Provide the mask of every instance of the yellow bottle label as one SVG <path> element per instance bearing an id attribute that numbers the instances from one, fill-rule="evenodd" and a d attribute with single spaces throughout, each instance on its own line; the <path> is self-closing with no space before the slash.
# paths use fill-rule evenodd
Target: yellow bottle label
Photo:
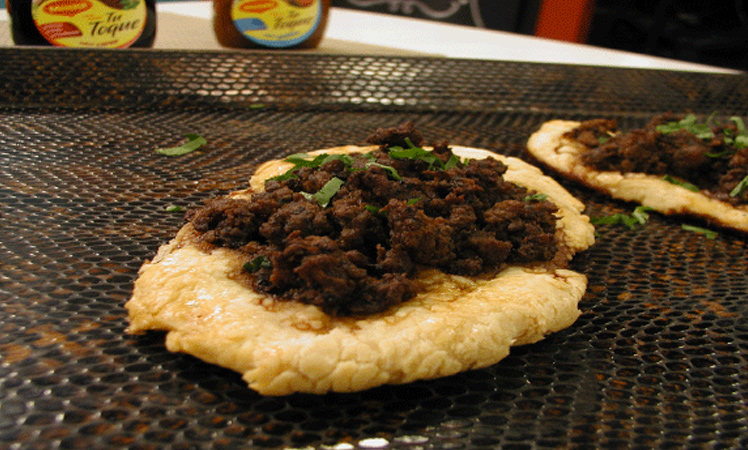
<path id="1" fill-rule="evenodd" d="M 301 43 L 310 37 L 318 27 L 322 17 L 322 0 L 233 0 L 231 12 L 232 21 L 238 30 L 251 41 L 264 46 L 277 48 L 288 47 Z"/>
<path id="2" fill-rule="evenodd" d="M 44 38 L 55 46 L 70 47 L 101 47 L 122 48 L 131 46 L 141 35 L 146 25 L 147 15 L 145 0 L 33 0 L 31 13 L 36 26 Z"/>

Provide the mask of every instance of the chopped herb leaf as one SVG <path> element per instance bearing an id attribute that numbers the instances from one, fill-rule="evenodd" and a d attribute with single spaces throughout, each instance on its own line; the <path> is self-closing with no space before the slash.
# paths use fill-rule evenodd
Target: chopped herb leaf
<path id="1" fill-rule="evenodd" d="M 547 200 L 548 196 L 544 193 L 534 193 L 536 194 L 529 195 L 524 198 L 525 203 L 526 202 L 531 202 L 536 201 L 541 202 Z"/>
<path id="2" fill-rule="evenodd" d="M 333 177 L 318 191 L 314 194 L 310 194 L 305 192 L 301 192 L 307 200 L 316 200 L 320 206 L 325 207 L 328 205 L 333 196 L 337 193 L 340 188 L 344 183 L 344 181 L 336 177 Z"/>
<path id="3" fill-rule="evenodd" d="M 317 168 L 328 162 L 335 160 L 341 160 L 349 168 L 353 163 L 353 159 L 351 156 L 342 154 L 329 154 L 323 153 L 313 157 L 305 153 L 296 153 L 285 158 L 285 161 L 294 164 L 294 166 L 284 173 L 270 179 L 280 181 L 296 178 L 294 171 L 302 167 Z"/>
<path id="4" fill-rule="evenodd" d="M 748 135 L 737 135 L 739 136 L 735 137 L 733 143 L 737 149 L 743 149 L 747 147 L 748 147 Z"/>
<path id="5" fill-rule="evenodd" d="M 710 153 L 705 153 L 705 155 L 711 158 L 721 158 L 728 157 L 732 156 L 735 152 L 735 149 L 731 149 L 727 149 L 720 152 L 714 153 L 708 152 Z M 725 140 L 727 143 L 727 138 Z"/>
<path id="6" fill-rule="evenodd" d="M 305 153 L 300 153 L 288 156 L 285 160 L 287 162 L 293 163 L 295 169 L 302 167 L 306 167 L 315 168 L 321 166 L 323 162 L 329 155 L 325 154 L 320 154 L 313 157 Z"/>
<path id="7" fill-rule="evenodd" d="M 444 166 L 444 170 L 448 170 L 452 168 L 460 166 L 462 163 L 459 156 L 452 154 Z"/>
<path id="8" fill-rule="evenodd" d="M 366 204 L 365 206 L 364 204 L 364 208 L 368 211 L 375 214 L 380 212 L 380 208 L 379 208 L 375 206 Z"/>
<path id="9" fill-rule="evenodd" d="M 309 162 L 312 157 L 306 153 L 298 153 L 287 156 L 284 161 L 299 165 L 308 166 Z"/>
<path id="10" fill-rule="evenodd" d="M 645 206 L 637 206 L 632 213 L 632 217 L 636 219 L 639 224 L 644 224 L 649 220 L 649 216 L 648 212 L 652 211 L 653 208 Z"/>
<path id="11" fill-rule="evenodd" d="M 632 230 L 636 228 L 636 226 L 645 224 L 649 218 L 648 212 L 652 210 L 652 207 L 639 206 L 629 215 L 620 213 L 612 215 L 599 217 L 591 217 L 590 221 L 594 225 L 614 225 L 621 224 Z"/>
<path id="12" fill-rule="evenodd" d="M 738 135 L 748 135 L 748 130 L 745 125 L 741 118 L 737 116 L 731 116 L 729 120 L 733 122 L 736 126 L 738 130 Z"/>
<path id="13" fill-rule="evenodd" d="M 711 129 L 712 117 L 714 114 L 707 119 L 706 123 L 698 123 L 695 115 L 691 114 L 680 120 L 657 126 L 657 130 L 664 134 L 672 133 L 681 130 L 686 130 L 702 140 L 708 140 L 714 138 L 715 136 Z M 735 149 L 743 149 L 748 147 L 748 130 L 740 117 L 736 116 L 731 116 L 729 121 L 734 123 L 737 129 L 737 134 L 730 129 L 723 127 L 722 131 L 724 135 L 724 143 L 728 146 L 735 147 L 716 153 L 707 153 L 707 156 L 714 158 L 728 157 L 735 153 Z M 716 126 L 722 126 L 717 123 Z"/>
<path id="14" fill-rule="evenodd" d="M 439 159 L 439 157 L 432 152 L 416 146 L 406 137 L 405 141 L 409 148 L 405 148 L 398 146 L 389 147 L 389 156 L 396 159 L 404 159 L 419 160 L 423 161 L 429 165 L 428 169 L 432 170 L 435 168 L 441 170 L 446 170 L 462 163 L 457 155 L 452 155 L 446 164 Z"/>
<path id="15" fill-rule="evenodd" d="M 656 127 L 656 130 L 664 134 L 668 134 L 683 130 L 684 130 L 692 134 L 701 139 L 705 140 L 713 138 L 714 134 L 711 130 L 710 126 L 706 123 L 697 123 L 696 115 L 690 114 L 679 121 L 673 121 Z"/>
<path id="16" fill-rule="evenodd" d="M 285 161 L 295 164 L 295 168 L 304 167 L 317 168 L 331 161 L 338 160 L 342 160 L 347 167 L 353 164 L 353 159 L 351 156 L 342 154 L 328 154 L 324 153 L 314 156 L 313 158 L 309 155 L 305 153 L 300 153 L 288 156 Z"/>
<path id="17" fill-rule="evenodd" d="M 719 234 L 713 231 L 703 228 L 685 224 L 682 224 L 681 228 L 684 230 L 699 233 L 704 235 L 708 239 L 715 239 Z"/>
<path id="18" fill-rule="evenodd" d="M 251 273 L 254 273 L 261 269 L 272 269 L 272 263 L 267 257 L 260 255 L 248 262 L 243 265 L 243 269 Z"/>
<path id="19" fill-rule="evenodd" d="M 696 186 L 687 182 L 679 180 L 669 175 L 665 175 L 662 179 L 672 184 L 677 185 L 694 192 L 699 192 L 699 188 Z"/>
<path id="20" fill-rule="evenodd" d="M 411 198 L 405 203 L 410 206 L 413 205 L 417 204 L 421 199 L 419 198 Z"/>
<path id="21" fill-rule="evenodd" d="M 289 170 L 282 174 L 269 178 L 272 180 L 280 181 L 284 181 L 298 178 L 298 176 L 294 173 L 292 168 L 292 170 Z"/>
<path id="22" fill-rule="evenodd" d="M 388 172 L 389 175 L 395 180 L 400 180 L 402 179 L 396 169 L 390 166 L 382 164 L 375 162 L 370 162 L 366 164 L 367 168 L 371 166 L 373 166 L 381 168 Z"/>
<path id="23" fill-rule="evenodd" d="M 607 216 L 593 217 L 590 218 L 590 222 L 595 226 L 602 225 L 610 225 L 623 224 L 632 229 L 635 227 L 635 222 L 631 220 L 631 217 L 625 214 L 616 214 Z"/>
<path id="24" fill-rule="evenodd" d="M 201 147 L 207 143 L 206 139 L 196 134 L 186 134 L 185 136 L 188 140 L 186 143 L 180 146 L 167 148 L 160 148 L 156 150 L 159 153 L 163 154 L 167 156 L 179 156 L 184 155 L 196 150 Z"/>
<path id="25" fill-rule="evenodd" d="M 748 175 L 742 179 L 733 189 L 730 193 L 730 197 L 736 197 L 742 195 L 748 188 Z"/>
<path id="26" fill-rule="evenodd" d="M 183 208 L 181 206 L 175 205 L 171 204 L 173 205 L 169 205 L 164 209 L 168 212 L 179 212 L 183 211 Z"/>
<path id="27" fill-rule="evenodd" d="M 322 164 L 324 164 L 330 161 L 336 160 L 340 160 L 341 161 L 348 167 L 352 166 L 354 162 L 354 158 L 348 155 L 342 154 L 334 154 L 332 155 L 328 155 L 328 157 L 324 160 L 323 160 Z"/>
<path id="28" fill-rule="evenodd" d="M 707 156 L 715 158 L 729 157 L 735 154 L 736 151 L 748 147 L 748 131 L 744 123 L 740 117 L 733 116 L 728 120 L 734 123 L 738 131 L 736 132 L 729 128 L 722 127 L 724 144 L 729 147 L 727 149 L 715 154 L 707 153 Z"/>
<path id="29" fill-rule="evenodd" d="M 389 154 L 392 158 L 399 159 L 405 159 L 420 160 L 429 164 L 429 170 L 435 165 L 439 167 L 443 167 L 443 163 L 437 156 L 426 150 L 420 147 L 415 146 L 407 137 L 405 140 L 409 147 L 405 148 L 398 146 L 391 147 L 389 150 Z"/>

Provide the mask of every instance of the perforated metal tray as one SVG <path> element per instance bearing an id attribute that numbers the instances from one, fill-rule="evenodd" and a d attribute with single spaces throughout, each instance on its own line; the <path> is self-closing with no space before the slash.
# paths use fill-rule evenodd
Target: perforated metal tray
<path id="1" fill-rule="evenodd" d="M 666 111 L 747 115 L 748 76 L 739 76 L 445 59 L 218 52 L 105 51 L 46 49 L 1 49 L 0 62 L 0 448 L 413 448 L 745 448 L 748 444 L 748 288 L 746 236 L 719 230 L 715 239 L 681 229 L 685 220 L 652 215 L 650 222 L 634 230 L 612 226 L 601 227 L 597 244 L 574 261 L 574 268 L 589 275 L 589 288 L 581 305 L 583 315 L 574 326 L 539 343 L 515 349 L 510 357 L 492 367 L 438 380 L 374 389 L 360 393 L 264 398 L 249 390 L 237 374 L 165 350 L 161 333 L 127 337 L 125 304 L 140 265 L 183 223 L 180 214 L 167 211 L 169 205 L 198 206 L 205 198 L 243 186 L 257 162 L 298 151 L 363 141 L 372 129 L 413 119 L 427 136 L 525 158 L 524 141 L 542 122 L 554 118 L 616 117 L 624 127 L 642 125 L 651 115 Z M 561 180 L 596 215 L 631 211 L 634 206 L 616 202 Z M 191 131 L 203 135 L 210 144 L 193 154 L 172 159 L 154 152 L 155 148 L 177 144 Z"/>

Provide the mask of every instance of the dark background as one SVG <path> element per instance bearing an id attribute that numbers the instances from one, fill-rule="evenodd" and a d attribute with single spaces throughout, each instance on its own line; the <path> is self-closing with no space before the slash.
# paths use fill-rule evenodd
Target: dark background
<path id="1" fill-rule="evenodd" d="M 586 44 L 681 60 L 743 70 L 748 70 L 748 0 L 726 0 L 709 2 L 694 0 L 677 1 L 669 0 L 656 1 L 644 0 L 622 1 L 618 0 L 596 0 Z M 429 19 L 533 35 L 541 1 L 519 1 L 475 0 L 471 2 L 456 0 L 411 0 L 389 1 L 365 0 L 332 0 L 332 4 L 336 6 Z M 443 13 L 452 9 L 458 10 L 448 17 L 438 17 L 437 11 Z"/>
<path id="2" fill-rule="evenodd" d="M 725 67 L 748 70 L 748 2 L 743 0 L 727 1 L 637 1 L 623 2 L 612 0 L 601 0 L 597 2 L 587 42 L 593 45 Z"/>

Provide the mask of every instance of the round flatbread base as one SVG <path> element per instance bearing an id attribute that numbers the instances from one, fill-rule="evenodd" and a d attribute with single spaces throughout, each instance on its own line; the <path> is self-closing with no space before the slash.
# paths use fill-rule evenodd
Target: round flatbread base
<path id="1" fill-rule="evenodd" d="M 553 264 L 508 267 L 492 277 L 461 277 L 434 270 L 422 270 L 418 276 L 426 288 L 413 299 L 383 313 L 363 318 L 330 317 L 314 306 L 280 300 L 252 291 L 233 277 L 242 266 L 242 254 L 222 247 L 207 252 L 194 244 L 198 233 L 187 223 L 171 242 L 161 247 L 153 260 L 142 265 L 132 297 L 126 305 L 130 319 L 129 333 L 140 333 L 150 330 L 167 330 L 166 342 L 167 350 L 187 353 L 208 362 L 237 371 L 253 390 L 265 395 L 284 395 L 296 392 L 316 393 L 357 391 L 389 383 L 401 383 L 446 376 L 470 369 L 490 366 L 508 355 L 511 346 L 533 343 L 554 332 L 570 326 L 580 314 L 578 304 L 586 290 L 586 276 Z M 505 179 L 546 194 L 559 207 L 558 236 L 561 244 L 558 258 L 567 260 L 594 243 L 594 229 L 582 213 L 583 205 L 539 169 L 518 159 L 499 156 L 483 150 L 453 147 L 455 154 L 469 158 L 496 157 L 509 166 Z M 234 192 L 233 196 L 246 196 L 261 188 L 264 180 L 289 169 L 288 163 L 273 160 L 258 168 L 247 190 Z M 348 146 L 318 151 L 328 153 L 368 151 L 373 148 Z"/>
<path id="2" fill-rule="evenodd" d="M 527 146 L 529 153 L 545 165 L 563 175 L 617 199 L 638 203 L 666 215 L 678 215 L 696 217 L 718 226 L 748 232 L 748 206 L 737 207 L 664 180 L 659 176 L 650 175 L 642 173 L 625 173 L 609 171 L 597 171 L 582 164 L 580 155 L 587 149 L 584 145 L 564 137 L 564 134 L 580 126 L 581 122 L 561 120 L 555 120 L 544 123 L 538 131 L 530 136 Z"/>

